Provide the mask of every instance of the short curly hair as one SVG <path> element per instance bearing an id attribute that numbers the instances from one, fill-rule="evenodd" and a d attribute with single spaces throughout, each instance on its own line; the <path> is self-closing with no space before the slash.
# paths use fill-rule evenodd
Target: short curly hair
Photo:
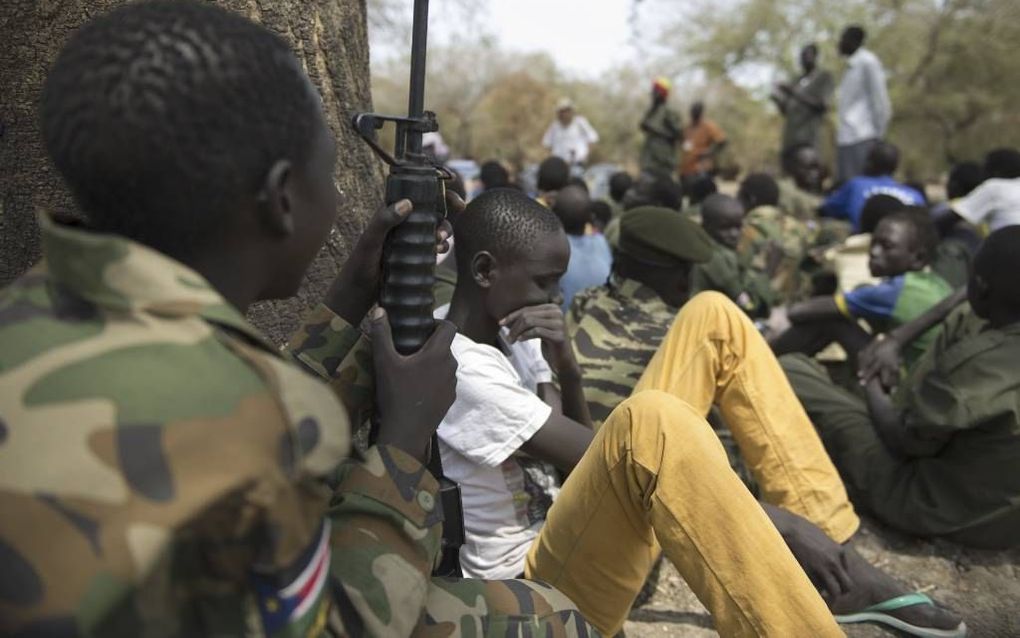
<path id="1" fill-rule="evenodd" d="M 45 82 L 41 106 L 42 131 L 48 153 L 71 190 L 81 211 L 95 229 L 123 235 L 172 254 L 194 253 L 218 241 L 232 210 L 257 192 L 273 162 L 283 157 L 299 164 L 308 159 L 321 114 L 321 101 L 286 41 L 244 17 L 206 2 L 191 0 L 152 0 L 127 4 L 83 25 L 65 44 Z"/>
<path id="2" fill-rule="evenodd" d="M 522 257 L 544 236 L 550 233 L 564 232 L 559 218 L 550 210 L 516 189 L 506 188 L 497 188 L 486 191 L 471 201 L 457 220 L 454 229 L 458 268 L 463 276 L 470 276 L 469 270 L 472 256 L 481 251 L 488 251 L 500 258 L 511 260 Z"/>

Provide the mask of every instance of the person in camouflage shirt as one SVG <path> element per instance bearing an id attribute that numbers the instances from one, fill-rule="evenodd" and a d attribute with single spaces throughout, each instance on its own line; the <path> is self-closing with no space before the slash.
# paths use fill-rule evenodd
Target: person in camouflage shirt
<path id="1" fill-rule="evenodd" d="M 453 326 L 441 324 L 421 352 L 405 358 L 394 351 L 385 314 L 377 311 L 369 323 L 374 349 L 358 329 L 377 292 L 383 237 L 411 211 L 406 199 L 374 216 L 326 298 L 282 353 L 245 320 L 244 311 L 257 299 L 290 296 L 330 231 L 336 214 L 335 146 L 313 87 L 285 43 L 258 25 L 209 3 L 182 1 L 133 3 L 97 18 L 72 35 L 47 78 L 41 109 L 46 148 L 84 213 L 84 224 L 42 214 L 43 261 L 0 294 L 0 629 L 5 636 L 138 636 L 501 635 L 586 636 L 596 634 L 565 596 L 540 582 L 432 579 L 443 523 L 436 482 L 423 465 L 429 438 L 454 398 L 455 364 L 449 352 Z M 378 417 L 379 443 L 352 459 L 349 424 L 373 410 Z"/>
<path id="2" fill-rule="evenodd" d="M 713 242 L 713 254 L 707 262 L 694 265 L 691 274 L 691 294 L 706 291 L 717 291 L 727 296 L 752 317 L 766 317 L 774 298 L 767 278 L 764 274 L 752 270 L 745 259 L 737 252 L 743 231 L 745 210 L 739 200 L 725 194 L 717 193 L 707 197 L 701 205 L 702 226 Z"/>
<path id="3" fill-rule="evenodd" d="M 818 447 L 821 442 L 803 411 L 789 409 L 797 400 L 767 345 L 737 308 L 718 293 L 702 293 L 688 300 L 688 274 L 693 264 L 705 259 L 709 241 L 698 226 L 666 209 L 649 207 L 635 209 L 624 216 L 613 275 L 606 285 L 586 290 L 576 296 L 567 317 L 567 331 L 584 380 L 584 393 L 596 428 L 633 393 L 651 389 L 667 390 L 705 414 L 714 403 L 720 410 L 730 431 L 720 432 L 728 452 L 742 452 L 754 476 L 763 484 L 763 500 L 777 503 L 777 473 L 812 473 L 812 499 L 819 499 L 811 508 L 786 498 L 782 508 L 763 504 L 797 559 L 819 589 L 833 591 L 832 579 L 845 577 L 823 567 L 817 556 L 803 550 L 808 537 L 849 566 L 848 577 L 860 598 L 850 602 L 831 595 L 826 599 L 836 614 L 908 593 L 906 588 L 866 562 L 850 548 L 838 545 L 852 536 L 858 523 L 833 465 Z M 929 605 L 899 610 L 896 615 L 921 627 L 954 628 L 961 623 L 955 615 Z M 781 471 L 765 459 L 773 454 L 783 457 L 788 467 Z M 715 360 L 706 373 L 703 358 Z M 697 356 L 677 356 L 696 351 Z M 766 440 L 760 434 L 771 431 Z"/>
<path id="4" fill-rule="evenodd" d="M 779 188 L 774 178 L 764 173 L 749 174 L 741 183 L 737 196 L 747 212 L 737 249 L 738 253 L 752 271 L 768 280 L 774 303 L 788 303 L 802 299 L 810 294 L 810 280 L 801 268 L 809 247 L 813 245 L 817 235 L 817 221 L 803 222 L 779 208 Z"/>

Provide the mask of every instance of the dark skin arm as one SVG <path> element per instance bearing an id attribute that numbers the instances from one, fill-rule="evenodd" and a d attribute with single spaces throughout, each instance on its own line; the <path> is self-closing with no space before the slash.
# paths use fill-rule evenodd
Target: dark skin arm
<path id="1" fill-rule="evenodd" d="M 853 584 L 848 568 L 846 555 L 842 546 L 831 539 L 815 525 L 802 517 L 776 506 L 762 502 L 762 507 L 810 579 L 826 600 L 831 600 L 849 591 Z"/>
<path id="2" fill-rule="evenodd" d="M 427 460 L 430 439 L 455 398 L 457 364 L 449 348 L 457 328 L 447 322 L 438 322 L 436 330 L 419 352 L 409 356 L 400 355 L 394 348 L 388 318 L 383 310 L 377 309 L 372 318 L 371 329 L 378 426 L 377 443 L 397 447 L 423 463 Z M 381 261 L 384 242 L 389 231 L 404 220 L 412 208 L 410 200 L 401 200 L 377 213 L 369 222 L 345 264 L 321 302 L 351 325 L 358 326 L 377 299 L 382 275 Z M 450 235 L 449 224 L 444 221 L 437 230 L 437 251 L 444 252 L 449 248 L 446 241 Z M 447 192 L 447 206 L 459 211 L 465 205 L 455 193 Z"/>
<path id="3" fill-rule="evenodd" d="M 904 455 L 902 417 L 900 413 L 894 406 L 891 399 L 877 378 L 872 378 L 865 386 L 866 401 L 873 426 L 879 438 L 888 450 L 899 455 Z"/>
<path id="4" fill-rule="evenodd" d="M 388 206 L 372 217 L 344 265 L 321 302 L 352 326 L 358 326 L 377 300 L 382 278 L 382 251 L 386 237 L 390 230 L 400 224 L 412 210 L 411 201 L 405 199 Z M 444 253 L 449 249 L 447 241 L 452 234 L 449 222 L 444 220 L 437 229 L 437 252 Z M 454 191 L 446 191 L 447 209 L 455 213 L 463 210 L 465 204 Z"/>
<path id="5" fill-rule="evenodd" d="M 950 434 L 931 432 L 925 432 L 923 438 L 905 427 L 903 413 L 894 406 L 890 396 L 883 387 L 877 376 L 865 384 L 866 400 L 873 425 L 879 438 L 891 453 L 906 457 L 927 457 L 936 454 L 951 438 Z"/>
<path id="6" fill-rule="evenodd" d="M 550 463 L 564 473 L 569 473 L 579 462 L 594 438 L 593 430 L 561 414 L 554 411 L 540 429 L 526 442 L 521 446 L 521 450 L 531 456 Z"/>
<path id="7" fill-rule="evenodd" d="M 568 340 L 563 314 L 558 305 L 550 303 L 536 306 L 529 306 L 512 312 L 499 323 L 508 329 L 508 339 L 510 343 L 536 338 L 541 338 L 544 356 L 558 376 L 560 388 L 560 399 L 562 414 L 576 422 L 591 429 L 593 425 L 582 387 L 583 377 Z"/>
<path id="8" fill-rule="evenodd" d="M 958 306 L 967 299 L 967 287 L 962 287 L 913 320 L 886 333 L 885 337 L 873 340 L 859 355 L 859 363 L 858 378 L 863 385 L 877 377 L 886 389 L 894 387 L 898 381 L 901 363 L 901 349 L 941 322 Z"/>
<path id="9" fill-rule="evenodd" d="M 789 307 L 787 315 L 790 322 L 794 324 L 811 321 L 834 319 L 843 316 L 838 307 L 833 297 L 829 296 L 814 297 L 805 301 L 793 304 Z"/>
<path id="10" fill-rule="evenodd" d="M 522 308 L 509 314 L 500 323 L 508 329 L 507 341 L 511 343 L 536 338 L 541 338 L 544 356 L 558 376 L 561 391 L 558 396 L 561 408 L 557 411 L 555 400 L 557 396 L 546 389 L 541 395 L 554 409 L 544 425 L 521 449 L 527 454 L 548 462 L 564 472 L 570 472 L 586 451 L 594 436 L 593 426 L 582 386 L 583 377 L 568 340 L 563 314 L 558 305 L 549 303 Z"/>
<path id="11" fill-rule="evenodd" d="M 819 114 L 824 113 L 827 109 L 825 102 L 814 97 L 806 95 L 802 92 L 796 90 L 795 88 L 788 85 L 782 85 L 780 88 L 787 96 L 800 102 L 812 110 Z"/>

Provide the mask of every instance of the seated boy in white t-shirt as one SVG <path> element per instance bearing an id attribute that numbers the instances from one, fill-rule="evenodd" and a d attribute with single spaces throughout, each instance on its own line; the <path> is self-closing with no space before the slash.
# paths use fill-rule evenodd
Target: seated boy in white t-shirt
<path id="1" fill-rule="evenodd" d="M 451 347 L 458 362 L 457 398 L 438 430 L 445 472 L 462 486 L 467 542 L 460 555 L 466 575 L 496 578 L 526 577 L 551 583 L 572 598 L 588 619 L 605 634 L 616 634 L 661 547 L 712 614 L 722 635 L 840 635 L 804 568 L 826 589 L 833 609 L 859 609 L 873 591 L 863 592 L 854 579 L 869 568 L 856 554 L 846 565 L 819 565 L 843 553 L 826 551 L 836 544 L 810 522 L 774 506 L 764 511 L 730 469 L 723 449 L 701 414 L 670 391 L 645 390 L 624 401 L 594 434 L 581 386 L 581 374 L 568 340 L 558 302 L 558 282 L 569 261 L 569 247 L 560 223 L 551 212 L 513 190 L 496 189 L 476 198 L 456 222 L 458 283 L 446 318 L 459 329 Z M 719 295 L 707 293 L 686 304 L 677 319 L 702 326 L 685 331 L 691 344 L 676 346 L 675 359 L 710 368 L 703 376 L 709 387 L 732 385 L 727 395 L 755 411 L 741 371 L 724 383 L 717 371 L 732 364 L 704 355 L 709 341 L 758 339 L 753 348 L 769 357 L 778 376 L 783 377 L 768 348 L 741 311 Z M 811 490 L 843 490 L 836 471 L 807 470 L 811 480 L 789 480 L 790 467 L 800 468 L 792 456 L 812 444 L 813 429 L 787 386 L 790 399 L 781 415 L 749 417 L 764 428 L 768 419 L 788 419 L 796 410 L 806 434 L 790 445 L 779 445 L 778 477 L 769 482 L 778 503 L 809 518 L 830 519 L 828 534 L 849 537 L 859 524 L 846 498 L 828 499 L 846 506 L 820 513 Z M 546 514 L 554 473 L 535 471 L 536 462 L 544 462 L 570 474 Z M 802 570 L 768 516 L 773 516 L 804 566 Z M 542 357 L 556 373 L 562 395 L 554 393 Z M 835 476 L 834 486 L 819 480 L 820 473 Z M 779 384 L 769 376 L 770 392 Z"/>
<path id="2" fill-rule="evenodd" d="M 458 362 L 457 398 L 438 430 L 445 473 L 462 486 L 467 540 L 460 558 L 466 575 L 490 578 L 525 576 L 554 584 L 575 601 L 587 619 L 608 635 L 617 633 L 661 546 L 714 616 L 723 634 L 841 635 L 828 609 L 766 515 L 729 467 L 726 456 L 708 424 L 685 403 L 663 392 L 641 392 L 619 406 L 596 435 L 592 429 L 577 367 L 558 304 L 559 281 L 569 261 L 569 244 L 555 214 L 514 190 L 495 189 L 475 199 L 457 221 L 458 283 L 446 318 L 459 328 L 451 348 Z M 571 474 L 547 514 L 534 505 L 549 493 L 528 471 L 525 454 Z M 552 393 L 544 367 L 536 364 L 536 338 L 559 383 L 562 396 Z M 773 585 L 778 579 L 786 585 L 781 597 Z"/>

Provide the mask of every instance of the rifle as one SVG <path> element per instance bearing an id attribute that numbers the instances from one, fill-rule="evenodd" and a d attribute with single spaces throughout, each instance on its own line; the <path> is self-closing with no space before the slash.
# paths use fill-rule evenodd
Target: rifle
<path id="1" fill-rule="evenodd" d="M 354 116 L 352 123 L 357 132 L 389 167 L 385 197 L 387 205 L 406 198 L 413 202 L 413 211 L 387 237 L 383 260 L 383 282 L 379 303 L 387 311 L 397 351 L 405 355 L 415 352 L 423 346 L 434 329 L 432 290 L 435 278 L 435 238 L 437 225 L 446 213 L 444 180 L 452 177 L 449 172 L 432 164 L 423 153 L 422 134 L 439 130 L 435 114 L 424 110 L 428 0 L 414 0 L 408 113 L 407 117 L 362 113 Z M 430 446 L 428 469 L 439 481 L 443 516 L 442 559 L 434 574 L 441 576 L 461 576 L 458 551 L 464 542 L 464 526 L 460 487 L 444 475 L 439 450 L 437 437 L 433 435 Z M 377 132 L 388 121 L 396 124 L 395 148 L 392 156 L 377 143 Z"/>

